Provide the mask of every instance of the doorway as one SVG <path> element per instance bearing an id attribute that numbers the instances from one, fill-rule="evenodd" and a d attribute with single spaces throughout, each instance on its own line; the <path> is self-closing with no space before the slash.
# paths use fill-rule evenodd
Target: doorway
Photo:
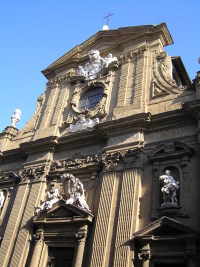
<path id="1" fill-rule="evenodd" d="M 72 267 L 74 255 L 75 248 L 73 247 L 49 247 L 48 250 L 48 259 L 46 267 Z"/>

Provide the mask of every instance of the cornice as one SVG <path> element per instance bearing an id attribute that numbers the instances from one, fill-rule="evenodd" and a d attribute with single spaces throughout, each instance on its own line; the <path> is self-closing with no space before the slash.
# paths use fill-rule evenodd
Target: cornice
<path id="1" fill-rule="evenodd" d="M 13 162 L 23 160 L 25 160 L 27 156 L 26 155 L 25 153 L 18 148 L 17 149 L 13 149 L 4 151 L 0 153 L 0 163 L 3 164 L 7 163 L 8 162 Z"/>
<path id="2" fill-rule="evenodd" d="M 191 125 L 197 124 L 197 112 L 199 113 L 200 100 L 196 100 L 183 104 L 183 109 L 179 110 L 171 111 L 158 114 L 151 115 L 151 113 L 142 113 L 133 115 L 115 120 L 101 122 L 92 128 L 87 130 L 73 133 L 67 133 L 60 137 L 56 136 L 52 136 L 44 138 L 29 142 L 21 143 L 18 149 L 9 150 L 1 152 L 0 159 L 2 163 L 14 161 L 19 160 L 24 160 L 28 155 L 36 152 L 45 151 L 62 150 L 90 146 L 98 144 L 105 146 L 107 142 L 108 138 L 110 138 L 125 134 L 136 132 L 141 132 L 148 133 L 165 129 L 169 129 Z"/>
<path id="3" fill-rule="evenodd" d="M 62 137 L 59 138 L 58 143 L 56 147 L 57 150 L 62 150 L 66 149 L 75 148 L 97 144 L 104 143 L 106 142 L 106 138 L 95 129 L 88 129 L 90 130 L 80 131 L 82 132 L 71 133 Z"/>
<path id="4" fill-rule="evenodd" d="M 23 143 L 20 144 L 20 150 L 25 152 L 27 154 L 33 154 L 31 153 L 40 151 L 49 150 L 54 150 L 56 143 L 57 145 L 58 136 L 51 136 L 49 137 L 43 138 L 33 141 L 31 141 Z"/>
<path id="5" fill-rule="evenodd" d="M 104 122 L 97 125 L 96 126 L 99 132 L 103 133 L 104 135 L 108 137 L 115 136 L 122 133 L 127 133 L 131 132 L 135 130 L 144 130 L 142 129 L 146 128 L 147 122 L 149 122 L 151 117 L 151 114 L 149 113 L 139 113 L 141 114 L 137 114 L 130 116 L 126 117 L 115 120 L 109 121 Z"/>
<path id="6" fill-rule="evenodd" d="M 130 133 L 134 131 L 138 131 L 151 132 L 157 130 L 168 129 L 181 126 L 195 124 L 196 120 L 192 115 L 187 113 L 183 110 L 177 110 L 175 111 L 171 111 L 163 113 L 151 115 L 151 113 L 142 113 L 130 116 L 116 120 L 108 121 L 96 125 L 96 129 L 107 138 L 115 136 L 122 134 Z"/>

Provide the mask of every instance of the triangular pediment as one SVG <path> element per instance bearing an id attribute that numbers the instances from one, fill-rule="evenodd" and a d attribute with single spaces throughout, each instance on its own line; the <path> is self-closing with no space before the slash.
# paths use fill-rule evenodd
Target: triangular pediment
<path id="1" fill-rule="evenodd" d="M 134 238 L 140 238 L 140 239 L 151 236 L 157 236 L 161 237 L 170 236 L 177 236 L 182 235 L 180 236 L 187 235 L 194 235 L 198 236 L 200 235 L 200 231 L 198 231 L 183 224 L 177 221 L 167 217 L 163 217 L 158 220 L 138 231 L 139 232 L 134 233 Z"/>
<path id="2" fill-rule="evenodd" d="M 88 52 L 93 49 L 98 49 L 103 57 L 108 55 L 108 53 L 113 53 L 118 50 L 123 49 L 126 43 L 132 42 L 133 44 L 134 39 L 140 38 L 140 39 L 144 36 L 154 34 L 159 34 L 164 47 L 165 46 L 173 43 L 173 41 L 165 23 L 163 23 L 156 25 L 148 25 L 131 27 L 127 27 L 121 28 L 114 30 L 102 30 L 98 32 L 81 44 L 76 46 L 53 63 L 49 67 L 41 72 L 47 77 L 52 73 L 52 71 L 67 64 L 73 64 L 71 63 L 77 64 L 78 61 L 79 64 L 88 58 Z"/>
<path id="3" fill-rule="evenodd" d="M 37 222 L 37 220 L 46 219 L 44 220 L 59 219 L 65 219 L 72 220 L 76 219 L 76 221 L 80 219 L 81 220 L 86 219 L 90 221 L 92 221 L 93 217 L 92 213 L 91 213 L 86 210 L 76 206 L 74 205 L 68 204 L 67 205 L 65 200 L 62 199 L 53 205 L 51 209 L 42 211 L 36 217 L 35 215 L 34 221 Z"/>

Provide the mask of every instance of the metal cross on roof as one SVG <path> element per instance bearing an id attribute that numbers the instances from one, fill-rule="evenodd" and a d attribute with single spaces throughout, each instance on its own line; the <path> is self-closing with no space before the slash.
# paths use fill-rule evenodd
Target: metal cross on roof
<path id="1" fill-rule="evenodd" d="M 108 14 L 108 15 L 102 18 L 105 19 L 106 18 L 107 19 L 106 24 L 108 27 L 109 17 L 115 14 L 111 14 L 109 11 Z"/>

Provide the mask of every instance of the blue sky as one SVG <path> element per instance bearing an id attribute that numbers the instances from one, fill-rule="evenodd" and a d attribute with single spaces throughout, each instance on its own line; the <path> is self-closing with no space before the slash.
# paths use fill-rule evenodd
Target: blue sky
<path id="1" fill-rule="evenodd" d="M 81 43 L 101 29 L 105 22 L 103 18 L 109 11 L 115 14 L 110 18 L 109 25 L 110 29 L 116 29 L 121 27 L 157 24 L 165 21 L 175 43 L 165 49 L 170 56 L 180 56 L 192 81 L 195 77 L 196 73 L 200 68 L 198 61 L 200 54 L 200 34 L 199 30 L 200 20 L 200 0 L 150 0 L 106 0 L 92 1 L 86 0 L 82 1 L 52 0 L 0 0 L 0 38 L 1 42 L 0 57 L 0 87 L 1 97 L 0 120 L 0 132 L 11 123 L 10 118 L 16 108 L 22 109 L 21 121 L 17 124 L 17 128 L 21 130 L 34 113 L 38 96 L 45 91 L 47 79 L 42 75 L 41 71 L 76 45 Z"/>

